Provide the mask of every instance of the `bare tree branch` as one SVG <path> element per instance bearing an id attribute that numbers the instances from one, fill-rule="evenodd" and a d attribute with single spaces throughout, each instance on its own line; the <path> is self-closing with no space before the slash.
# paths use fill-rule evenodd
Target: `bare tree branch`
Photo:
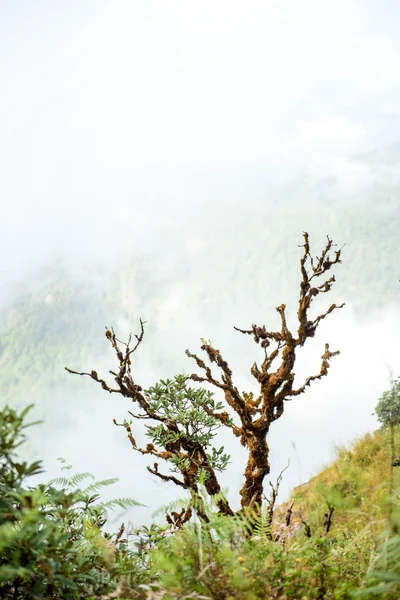
<path id="1" fill-rule="evenodd" d="M 340 351 L 330 352 L 328 342 L 325 346 L 325 352 L 321 357 L 322 361 L 320 371 L 320 373 L 315 375 L 310 376 L 306 379 L 305 383 L 296 390 L 291 391 L 286 395 L 296 396 L 304 392 L 306 387 L 310 385 L 312 381 L 318 380 L 327 375 L 329 367 L 330 366 L 329 361 L 332 357 L 340 354 Z"/>
<path id="2" fill-rule="evenodd" d="M 276 481 L 274 486 L 271 481 L 269 483 L 271 490 L 266 510 L 267 514 L 267 527 L 269 527 L 269 532 L 268 537 L 272 540 L 272 534 L 271 530 L 273 519 L 276 502 L 278 496 L 280 484 L 282 483 L 283 474 L 288 468 L 290 464 L 290 460 L 287 465 L 279 474 Z"/>
<path id="3" fill-rule="evenodd" d="M 182 509 L 180 513 L 173 511 L 170 514 L 166 513 L 166 518 L 167 522 L 177 529 L 180 529 L 185 523 L 189 521 L 192 515 L 192 510 L 190 506 Z"/>
<path id="4" fill-rule="evenodd" d="M 334 510 L 334 506 L 328 506 L 328 510 L 329 511 L 324 514 L 324 526 L 325 532 L 324 530 L 324 535 L 328 534 L 331 528 L 332 524 L 332 518 Z"/>
<path id="5" fill-rule="evenodd" d="M 285 523 L 286 527 L 289 527 L 290 525 L 293 512 L 294 501 L 293 499 L 287 510 L 286 514 Z"/>
<path id="6" fill-rule="evenodd" d="M 152 468 L 148 466 L 146 467 L 148 471 L 159 478 L 164 482 L 168 482 L 171 481 L 175 484 L 185 489 L 188 489 L 188 486 L 183 482 L 179 480 L 175 477 L 171 475 L 165 475 L 158 472 L 158 463 L 154 463 L 154 468 Z"/>

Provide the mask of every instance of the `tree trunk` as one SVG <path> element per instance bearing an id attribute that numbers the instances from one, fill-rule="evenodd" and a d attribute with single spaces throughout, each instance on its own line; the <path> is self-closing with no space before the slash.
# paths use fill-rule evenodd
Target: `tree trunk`
<path id="1" fill-rule="evenodd" d="M 266 440 L 267 430 L 256 434 L 252 431 L 247 437 L 247 442 L 249 453 L 248 459 L 244 475 L 246 480 L 240 491 L 242 508 L 254 508 L 256 512 L 260 512 L 263 498 L 263 483 L 265 476 L 269 474 L 270 470 L 270 465 L 268 460 L 269 448 Z"/>

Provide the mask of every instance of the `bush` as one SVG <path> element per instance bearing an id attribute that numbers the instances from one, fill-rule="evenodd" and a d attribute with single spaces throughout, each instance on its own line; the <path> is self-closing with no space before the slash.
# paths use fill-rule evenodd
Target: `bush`
<path id="1" fill-rule="evenodd" d="M 0 597 L 5 600 L 56 598 L 60 600 L 87 599 L 99 598 L 114 591 L 122 578 L 134 574 L 140 577 L 140 573 L 135 573 L 135 560 L 125 547 L 100 530 L 106 520 L 106 507 L 111 508 L 116 504 L 120 506 L 132 506 L 138 503 L 126 499 L 99 505 L 96 489 L 107 481 L 91 485 L 83 491 L 76 486 L 87 474 L 31 487 L 26 486 L 26 479 L 42 471 L 40 461 L 31 464 L 17 461 L 16 450 L 25 440 L 25 418 L 31 406 L 19 413 L 6 406 L 0 413 Z M 57 488 L 57 483 L 65 484 L 62 489 Z"/>
<path id="2" fill-rule="evenodd" d="M 151 555 L 150 566 L 159 592 L 163 591 L 166 599 L 207 598 L 214 600 L 263 600 L 267 599 L 286 600 L 292 599 L 317 600 L 349 600 L 353 598 L 352 592 L 361 586 L 371 556 L 371 536 L 367 531 L 364 535 L 338 534 L 334 537 L 327 536 L 306 538 L 301 530 L 285 544 L 271 541 L 267 531 L 260 525 L 252 537 L 245 534 L 252 525 L 242 520 L 215 516 L 208 524 L 189 524 L 182 530 L 159 545 Z"/>
<path id="3" fill-rule="evenodd" d="M 359 520 L 359 510 L 349 509 L 349 501 L 358 496 L 357 486 L 362 484 L 355 469 L 352 480 L 347 466 L 339 481 L 318 490 L 319 506 L 314 505 L 314 514 L 309 515 L 309 526 L 303 518 L 279 527 L 271 524 L 266 510 L 254 520 L 254 513 L 241 511 L 231 518 L 218 514 L 215 502 L 207 501 L 207 493 L 202 490 L 203 506 L 207 513 L 207 521 L 188 522 L 172 535 L 173 527 L 153 525 L 131 531 L 134 541 L 122 528 L 116 536 L 102 532 L 107 509 L 136 505 L 132 499 L 122 499 L 104 503 L 99 502 L 99 489 L 116 481 L 111 479 L 81 486 L 90 475 L 85 473 L 60 477 L 45 484 L 28 487 L 25 480 L 41 471 L 41 462 L 29 464 L 16 459 L 16 451 L 25 438 L 25 419 L 30 407 L 19 413 L 8 407 L 0 411 L 0 598 L 7 600 L 79 600 L 139 599 L 176 600 L 355 600 L 359 598 L 393 600 L 400 596 L 399 518 L 393 512 L 394 526 L 377 541 L 375 528 Z M 330 507 L 335 519 L 331 530 L 320 516 Z M 362 451 L 356 446 L 353 459 Z M 177 505 L 185 510 L 187 501 Z M 338 526 L 344 514 L 349 516 Z"/>

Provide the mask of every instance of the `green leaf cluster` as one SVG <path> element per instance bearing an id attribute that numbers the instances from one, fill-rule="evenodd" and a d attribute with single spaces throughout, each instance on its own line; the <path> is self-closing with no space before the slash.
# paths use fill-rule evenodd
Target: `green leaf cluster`
<path id="1" fill-rule="evenodd" d="M 161 418 L 176 423 L 179 431 L 171 431 L 167 426 L 165 421 L 152 426 L 147 426 L 147 436 L 151 438 L 152 442 L 163 448 L 167 449 L 185 439 L 189 439 L 194 444 L 200 445 L 205 449 L 211 448 L 207 456 L 211 468 L 220 471 L 224 470 L 229 462 L 230 456 L 224 452 L 224 447 L 216 448 L 211 445 L 214 436 L 223 423 L 212 414 L 223 410 L 224 406 L 221 402 L 216 402 L 212 392 L 203 388 L 188 387 L 187 383 L 190 377 L 186 375 L 180 374 L 171 379 L 161 380 L 154 386 L 145 391 L 152 410 Z M 172 471 L 186 470 L 190 465 L 190 458 L 184 458 L 174 455 L 169 459 L 173 466 Z M 225 422 L 229 427 L 232 421 L 228 416 Z"/>
<path id="2" fill-rule="evenodd" d="M 379 422 L 384 426 L 393 425 L 400 425 L 400 379 L 397 378 L 392 381 L 390 389 L 383 392 L 379 399 L 375 409 L 375 414 Z"/>

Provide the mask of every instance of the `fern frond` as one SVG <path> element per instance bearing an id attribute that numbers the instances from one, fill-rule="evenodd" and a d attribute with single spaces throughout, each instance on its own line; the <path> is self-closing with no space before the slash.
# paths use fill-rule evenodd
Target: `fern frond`
<path id="1" fill-rule="evenodd" d="M 170 513 L 173 511 L 178 511 L 183 509 L 187 509 L 191 503 L 191 498 L 184 499 L 180 498 L 169 503 L 165 505 L 160 506 L 152 515 L 153 518 L 162 515 L 164 516 L 166 513 Z"/>
<path id="2" fill-rule="evenodd" d="M 104 510 L 108 509 L 113 510 L 118 507 L 126 510 L 133 507 L 146 506 L 131 498 L 118 498 L 120 499 L 109 500 L 111 501 L 101 503 L 96 506 Z"/>
<path id="3" fill-rule="evenodd" d="M 53 479 L 48 482 L 48 486 L 54 486 L 52 485 L 59 486 L 63 486 L 68 487 L 69 483 L 69 479 L 64 477 L 60 477 Z"/>
<path id="4" fill-rule="evenodd" d="M 94 479 L 94 477 L 91 473 L 85 472 L 84 473 L 80 473 L 73 476 L 69 478 L 65 477 L 59 477 L 54 479 L 49 482 L 49 485 L 60 485 L 68 487 L 76 487 L 84 480 L 89 478 Z"/>
<path id="5" fill-rule="evenodd" d="M 119 478 L 108 478 L 110 479 L 100 480 L 102 481 L 97 481 L 91 484 L 84 489 L 82 491 L 83 494 L 90 494 L 91 492 L 98 491 L 103 488 L 116 483 L 119 481 Z"/>

